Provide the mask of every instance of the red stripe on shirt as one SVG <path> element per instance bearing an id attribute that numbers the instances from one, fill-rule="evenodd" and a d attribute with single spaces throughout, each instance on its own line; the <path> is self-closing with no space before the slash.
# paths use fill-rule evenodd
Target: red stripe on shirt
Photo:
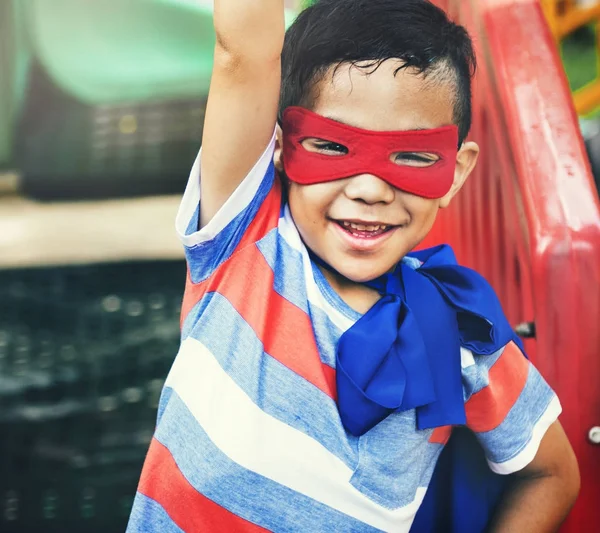
<path id="1" fill-rule="evenodd" d="M 138 488 L 139 492 L 159 503 L 177 526 L 187 533 L 201 532 L 222 533 L 240 532 L 247 533 L 259 533 L 269 531 L 232 513 L 201 494 L 191 485 L 180 471 L 173 457 L 168 449 L 154 438 L 151 443 Z"/>
<path id="2" fill-rule="evenodd" d="M 442 426 L 435 429 L 429 439 L 429 443 L 445 445 L 451 437 L 453 426 Z"/>
<path id="3" fill-rule="evenodd" d="M 255 243 L 278 225 L 281 206 L 282 185 L 280 179 L 276 176 L 273 186 L 231 257 L 216 269 L 211 277 L 202 282 L 195 284 L 188 273 L 181 314 L 181 324 L 193 308 L 206 293 L 217 292 L 228 300 L 255 332 L 263 344 L 266 352 L 331 397 L 335 399 L 335 369 L 321 362 L 310 319 L 306 313 L 275 292 L 273 287 L 274 273 Z M 272 328 L 268 321 L 273 317 L 277 317 L 277 328 Z M 273 302 L 268 305 L 256 305 L 269 299 Z M 300 331 L 303 338 L 297 338 Z M 270 313 L 267 317 L 266 308 Z"/>
<path id="4" fill-rule="evenodd" d="M 229 259 L 222 264 L 219 268 L 223 268 L 234 257 L 236 252 L 243 249 L 248 245 L 256 242 L 263 238 L 270 231 L 278 226 L 279 217 L 281 206 L 282 187 L 280 178 L 276 175 L 273 185 L 254 218 L 244 233 L 240 241 Z M 187 274 L 186 288 L 182 305 L 180 322 L 182 324 L 191 310 L 200 300 L 204 294 L 203 288 L 207 282 L 201 282 L 196 284 L 191 280 L 189 268 Z"/>
<path id="5" fill-rule="evenodd" d="M 529 363 L 517 346 L 512 341 L 505 348 L 502 354 L 489 371 L 489 385 L 471 397 L 466 404 L 467 425 L 473 432 L 486 432 L 497 428 L 504 420 L 517 401 L 524 388 L 527 381 L 529 370 Z"/>
<path id="6" fill-rule="evenodd" d="M 301 376 L 329 396 L 335 399 L 335 370 L 321 362 L 309 315 L 277 293 L 273 288 L 274 272 L 256 245 L 252 245 L 238 251 L 229 261 L 219 267 L 209 279 L 199 284 L 192 284 L 189 278 L 184 299 L 184 309 L 185 315 L 207 293 L 216 292 L 225 297 L 254 331 L 263 344 L 265 351 L 295 373 Z"/>
<path id="7" fill-rule="evenodd" d="M 249 244 L 257 242 L 273 229 L 277 227 L 280 215 L 282 196 L 282 187 L 280 178 L 276 175 L 271 189 L 265 198 L 262 204 L 254 218 L 244 233 L 235 250 L 241 250 Z"/>

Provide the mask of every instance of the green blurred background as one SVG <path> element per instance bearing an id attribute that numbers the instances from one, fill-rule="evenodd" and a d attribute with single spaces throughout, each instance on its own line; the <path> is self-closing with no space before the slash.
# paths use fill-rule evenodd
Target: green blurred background
<path id="1" fill-rule="evenodd" d="M 579 89 L 591 82 L 597 77 L 597 65 L 598 63 L 596 41 L 596 30 L 595 26 L 591 25 L 582 28 L 570 35 L 561 43 L 560 48 L 561 55 L 572 92 Z"/>

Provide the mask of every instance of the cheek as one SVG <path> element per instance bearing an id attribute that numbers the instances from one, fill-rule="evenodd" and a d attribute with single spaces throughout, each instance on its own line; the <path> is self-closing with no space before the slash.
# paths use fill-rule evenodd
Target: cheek
<path id="1" fill-rule="evenodd" d="M 438 212 L 440 201 L 427 199 L 411 195 L 411 198 L 405 202 L 406 209 L 410 213 L 412 221 L 415 225 L 429 231 L 434 222 Z"/>
<path id="2" fill-rule="evenodd" d="M 327 216 L 330 207 L 337 195 L 336 188 L 329 184 L 300 185 L 292 182 L 289 186 L 288 198 L 291 212 L 297 225 L 316 224 Z"/>

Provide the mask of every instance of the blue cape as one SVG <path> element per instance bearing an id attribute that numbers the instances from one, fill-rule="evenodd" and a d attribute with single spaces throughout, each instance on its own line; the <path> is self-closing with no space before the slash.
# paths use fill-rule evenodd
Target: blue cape
<path id="1" fill-rule="evenodd" d="M 424 500 L 416 516 L 411 529 L 411 533 L 483 533 L 487 528 L 511 480 L 511 476 L 502 476 L 494 473 L 489 469 L 482 449 L 473 434 L 464 428 L 455 428 L 437 463 L 435 471 Z"/>
<path id="2" fill-rule="evenodd" d="M 395 411 L 416 409 L 418 430 L 453 425 L 454 431 L 439 460 L 426 496 L 411 530 L 416 533 L 479 533 L 485 531 L 510 479 L 496 474 L 489 469 L 481 447 L 472 433 L 463 427 L 466 423 L 459 348 L 463 347 L 480 356 L 492 355 L 512 341 L 522 349 L 522 344 L 505 317 L 496 294 L 486 280 L 473 270 L 458 265 L 451 247 L 444 245 L 410 254 L 393 272 L 367 284 L 384 296 L 340 338 L 337 349 L 336 374 L 339 412 L 345 429 L 359 437 Z"/>

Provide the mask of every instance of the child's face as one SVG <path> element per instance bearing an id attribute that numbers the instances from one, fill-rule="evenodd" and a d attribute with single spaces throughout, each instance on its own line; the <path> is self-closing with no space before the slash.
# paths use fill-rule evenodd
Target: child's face
<path id="1" fill-rule="evenodd" d="M 393 268 L 401 258 L 417 246 L 429 232 L 435 220 L 439 208 L 446 207 L 465 181 L 476 162 L 478 149 L 474 143 L 465 143 L 458 152 L 454 183 L 449 193 L 441 199 L 427 199 L 399 190 L 374 175 L 363 174 L 344 179 L 309 185 L 289 182 L 289 203 L 291 212 L 302 239 L 311 250 L 348 279 L 361 282 L 376 278 Z M 315 100 L 312 110 L 318 114 L 355 127 L 375 131 L 433 129 L 453 124 L 454 83 L 434 77 L 427 79 L 403 69 L 394 74 L 402 63 L 391 60 L 383 63 L 374 73 L 345 64 L 330 70 L 314 89 Z M 333 156 L 337 147 L 312 137 L 302 143 L 306 150 L 317 151 Z M 408 158 L 405 164 L 415 166 L 432 164 L 426 160 L 434 154 L 420 154 L 415 158 Z M 278 168 L 283 168 L 279 159 Z M 281 157 L 279 150 L 276 159 Z"/>

